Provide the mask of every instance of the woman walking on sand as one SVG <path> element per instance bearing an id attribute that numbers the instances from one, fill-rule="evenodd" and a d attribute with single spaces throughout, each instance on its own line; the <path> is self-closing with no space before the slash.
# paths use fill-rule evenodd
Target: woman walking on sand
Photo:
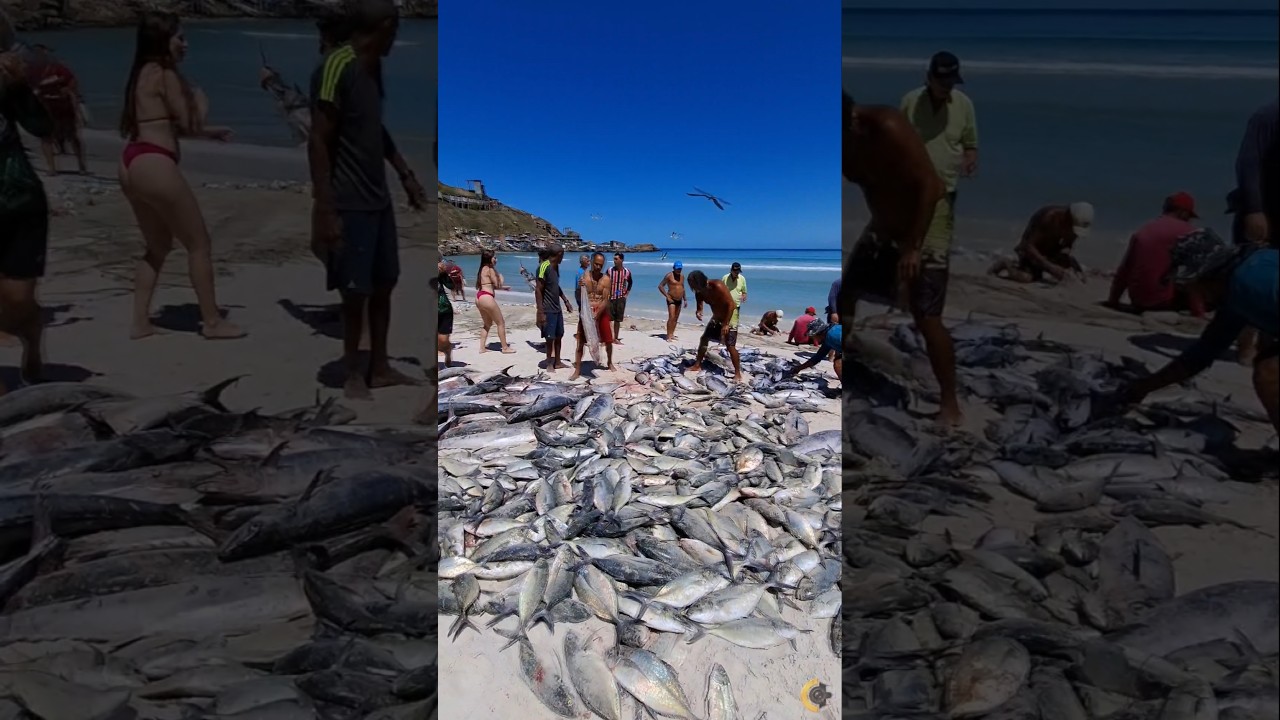
<path id="1" fill-rule="evenodd" d="M 511 288 L 504 285 L 503 276 L 496 271 L 496 254 L 490 250 L 484 250 L 481 254 L 480 264 L 476 282 L 476 305 L 483 321 L 479 353 L 488 352 L 488 339 L 490 327 L 496 325 L 498 338 L 501 345 L 501 353 L 510 354 L 516 352 L 508 346 L 504 316 L 496 299 L 496 292 L 500 289 L 507 292 Z"/>
<path id="2" fill-rule="evenodd" d="M 137 265 L 131 338 L 138 339 L 155 333 L 150 317 L 151 304 L 162 267 L 177 238 L 187 250 L 189 274 L 198 302 L 202 324 L 201 333 L 206 339 L 229 339 L 242 337 L 247 333 L 222 318 L 216 301 L 210 236 L 196 198 L 179 167 L 179 136 L 228 141 L 232 132 L 226 127 L 206 126 L 207 98 L 188 83 L 178 70 L 188 48 L 177 14 L 151 11 L 143 13 L 138 24 L 135 55 L 126 87 L 119 132 L 127 141 L 118 170 L 121 187 L 132 208 L 145 243 L 145 253 Z"/>

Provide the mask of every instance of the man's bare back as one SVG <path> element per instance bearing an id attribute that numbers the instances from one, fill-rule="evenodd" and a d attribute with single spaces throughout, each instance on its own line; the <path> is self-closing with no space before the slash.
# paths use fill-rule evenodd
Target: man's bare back
<path id="1" fill-rule="evenodd" d="M 698 305 L 697 312 L 701 314 L 701 305 L 704 303 L 710 306 L 712 313 L 712 320 L 723 325 L 729 323 L 735 309 L 736 304 L 727 286 L 721 280 L 709 280 L 706 289 L 698 298 Z"/>
<path id="2" fill-rule="evenodd" d="M 943 196 L 945 189 L 917 132 L 899 109 L 885 106 L 858 106 L 853 112 L 854 118 L 846 135 L 843 150 L 843 168 L 846 179 L 861 186 L 871 217 L 871 230 L 900 244 L 922 240 L 932 214 L 932 209 Z"/>

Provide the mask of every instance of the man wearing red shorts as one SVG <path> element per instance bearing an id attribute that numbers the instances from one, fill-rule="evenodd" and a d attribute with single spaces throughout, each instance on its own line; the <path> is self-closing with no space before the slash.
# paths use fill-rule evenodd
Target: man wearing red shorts
<path id="1" fill-rule="evenodd" d="M 590 270 L 583 276 L 582 283 L 586 289 L 591 312 L 580 313 L 576 347 L 574 372 L 569 379 L 574 380 L 580 377 L 582 362 L 586 341 L 583 323 L 594 321 L 599 339 L 606 352 L 608 371 L 616 370 L 612 358 L 612 349 L 613 339 L 609 300 L 612 286 L 610 279 L 604 274 L 605 254 L 598 252 L 592 256 Z"/>

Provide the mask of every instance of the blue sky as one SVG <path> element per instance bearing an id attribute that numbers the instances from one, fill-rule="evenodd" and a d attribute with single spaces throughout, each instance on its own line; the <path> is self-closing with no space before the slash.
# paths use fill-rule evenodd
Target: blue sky
<path id="1" fill-rule="evenodd" d="M 522 0 L 449 3 L 441 14 L 439 38 L 440 179 L 457 186 L 472 178 L 482 179 L 491 195 L 597 241 L 652 242 L 664 247 L 838 248 L 841 226 L 837 89 L 840 84 L 840 1 L 814 0 L 781 6 L 775 1 L 703 0 L 633 4 L 586 0 L 534 3 Z M 695 185 L 732 203 L 722 212 L 706 200 L 685 196 Z M 669 239 L 673 230 L 683 235 L 677 246 Z"/>
<path id="2" fill-rule="evenodd" d="M 887 8 L 909 10 L 913 8 L 943 8 L 961 10 L 976 8 L 1015 9 L 1039 9 L 1044 8 L 1082 10 L 1121 8 L 1128 10 L 1221 10 L 1276 11 L 1276 0 L 1225 0 L 1216 3 L 1209 0 L 1111 0 L 842 0 L 843 7 L 851 9 L 866 8 L 882 9 Z"/>

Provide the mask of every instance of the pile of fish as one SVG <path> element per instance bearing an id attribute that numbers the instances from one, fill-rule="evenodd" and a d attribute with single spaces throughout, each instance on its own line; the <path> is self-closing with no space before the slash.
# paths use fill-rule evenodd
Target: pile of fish
<path id="1" fill-rule="evenodd" d="M 1147 372 L 1142 363 L 1129 359 L 1113 363 L 1043 339 L 1024 340 L 1015 329 L 968 322 L 954 328 L 962 389 L 999 411 L 984 436 L 940 435 L 911 406 L 932 389 L 902 372 L 921 354 L 921 342 L 907 325 L 896 328 L 890 342 L 907 355 L 890 360 L 884 350 L 845 354 L 845 509 L 843 537 L 843 686 L 845 718 L 980 718 L 1064 720 L 1256 720 L 1280 718 L 1280 590 L 1274 581 L 1237 581 L 1179 592 L 1173 560 L 1151 528 L 1173 525 L 1232 525 L 1257 534 L 1258 543 L 1275 548 L 1276 539 L 1223 517 L 1210 506 L 1248 497 L 1244 477 L 1233 468 L 1237 427 L 1222 415 L 1235 411 L 1192 395 L 1149 403 L 1127 414 L 1111 400 L 1124 383 Z"/>
<path id="2" fill-rule="evenodd" d="M 356 425 L 354 413 L 330 402 L 274 415 L 228 410 L 218 397 L 234 378 L 203 392 L 145 398 L 90 384 L 54 383 L 24 387 L 0 398 L 0 717 L 49 720 L 149 719 L 168 720 L 420 719 L 435 716 L 436 650 L 434 427 Z"/>
<path id="3" fill-rule="evenodd" d="M 457 368 L 441 372 L 439 396 L 440 611 L 456 617 L 449 636 L 461 649 L 479 621 L 507 639 L 509 665 L 552 716 L 622 719 L 624 703 L 643 713 L 676 718 L 754 718 L 763 714 L 754 702 L 735 699 L 732 680 L 721 662 L 710 665 L 703 697 L 679 659 L 697 645 L 723 663 L 772 649 L 795 648 L 797 641 L 813 632 L 834 676 L 840 633 L 839 530 L 841 507 L 838 430 L 810 433 L 804 413 L 822 408 L 825 396 L 820 381 L 778 382 L 783 361 L 743 349 L 743 370 L 756 379 L 748 386 L 725 381 L 727 361 L 713 350 L 700 374 L 680 372 L 694 359 L 684 350 L 634 364 L 635 381 L 621 384 L 572 384 L 500 373 L 473 379 Z M 801 684 L 767 696 L 794 707 Z"/>

